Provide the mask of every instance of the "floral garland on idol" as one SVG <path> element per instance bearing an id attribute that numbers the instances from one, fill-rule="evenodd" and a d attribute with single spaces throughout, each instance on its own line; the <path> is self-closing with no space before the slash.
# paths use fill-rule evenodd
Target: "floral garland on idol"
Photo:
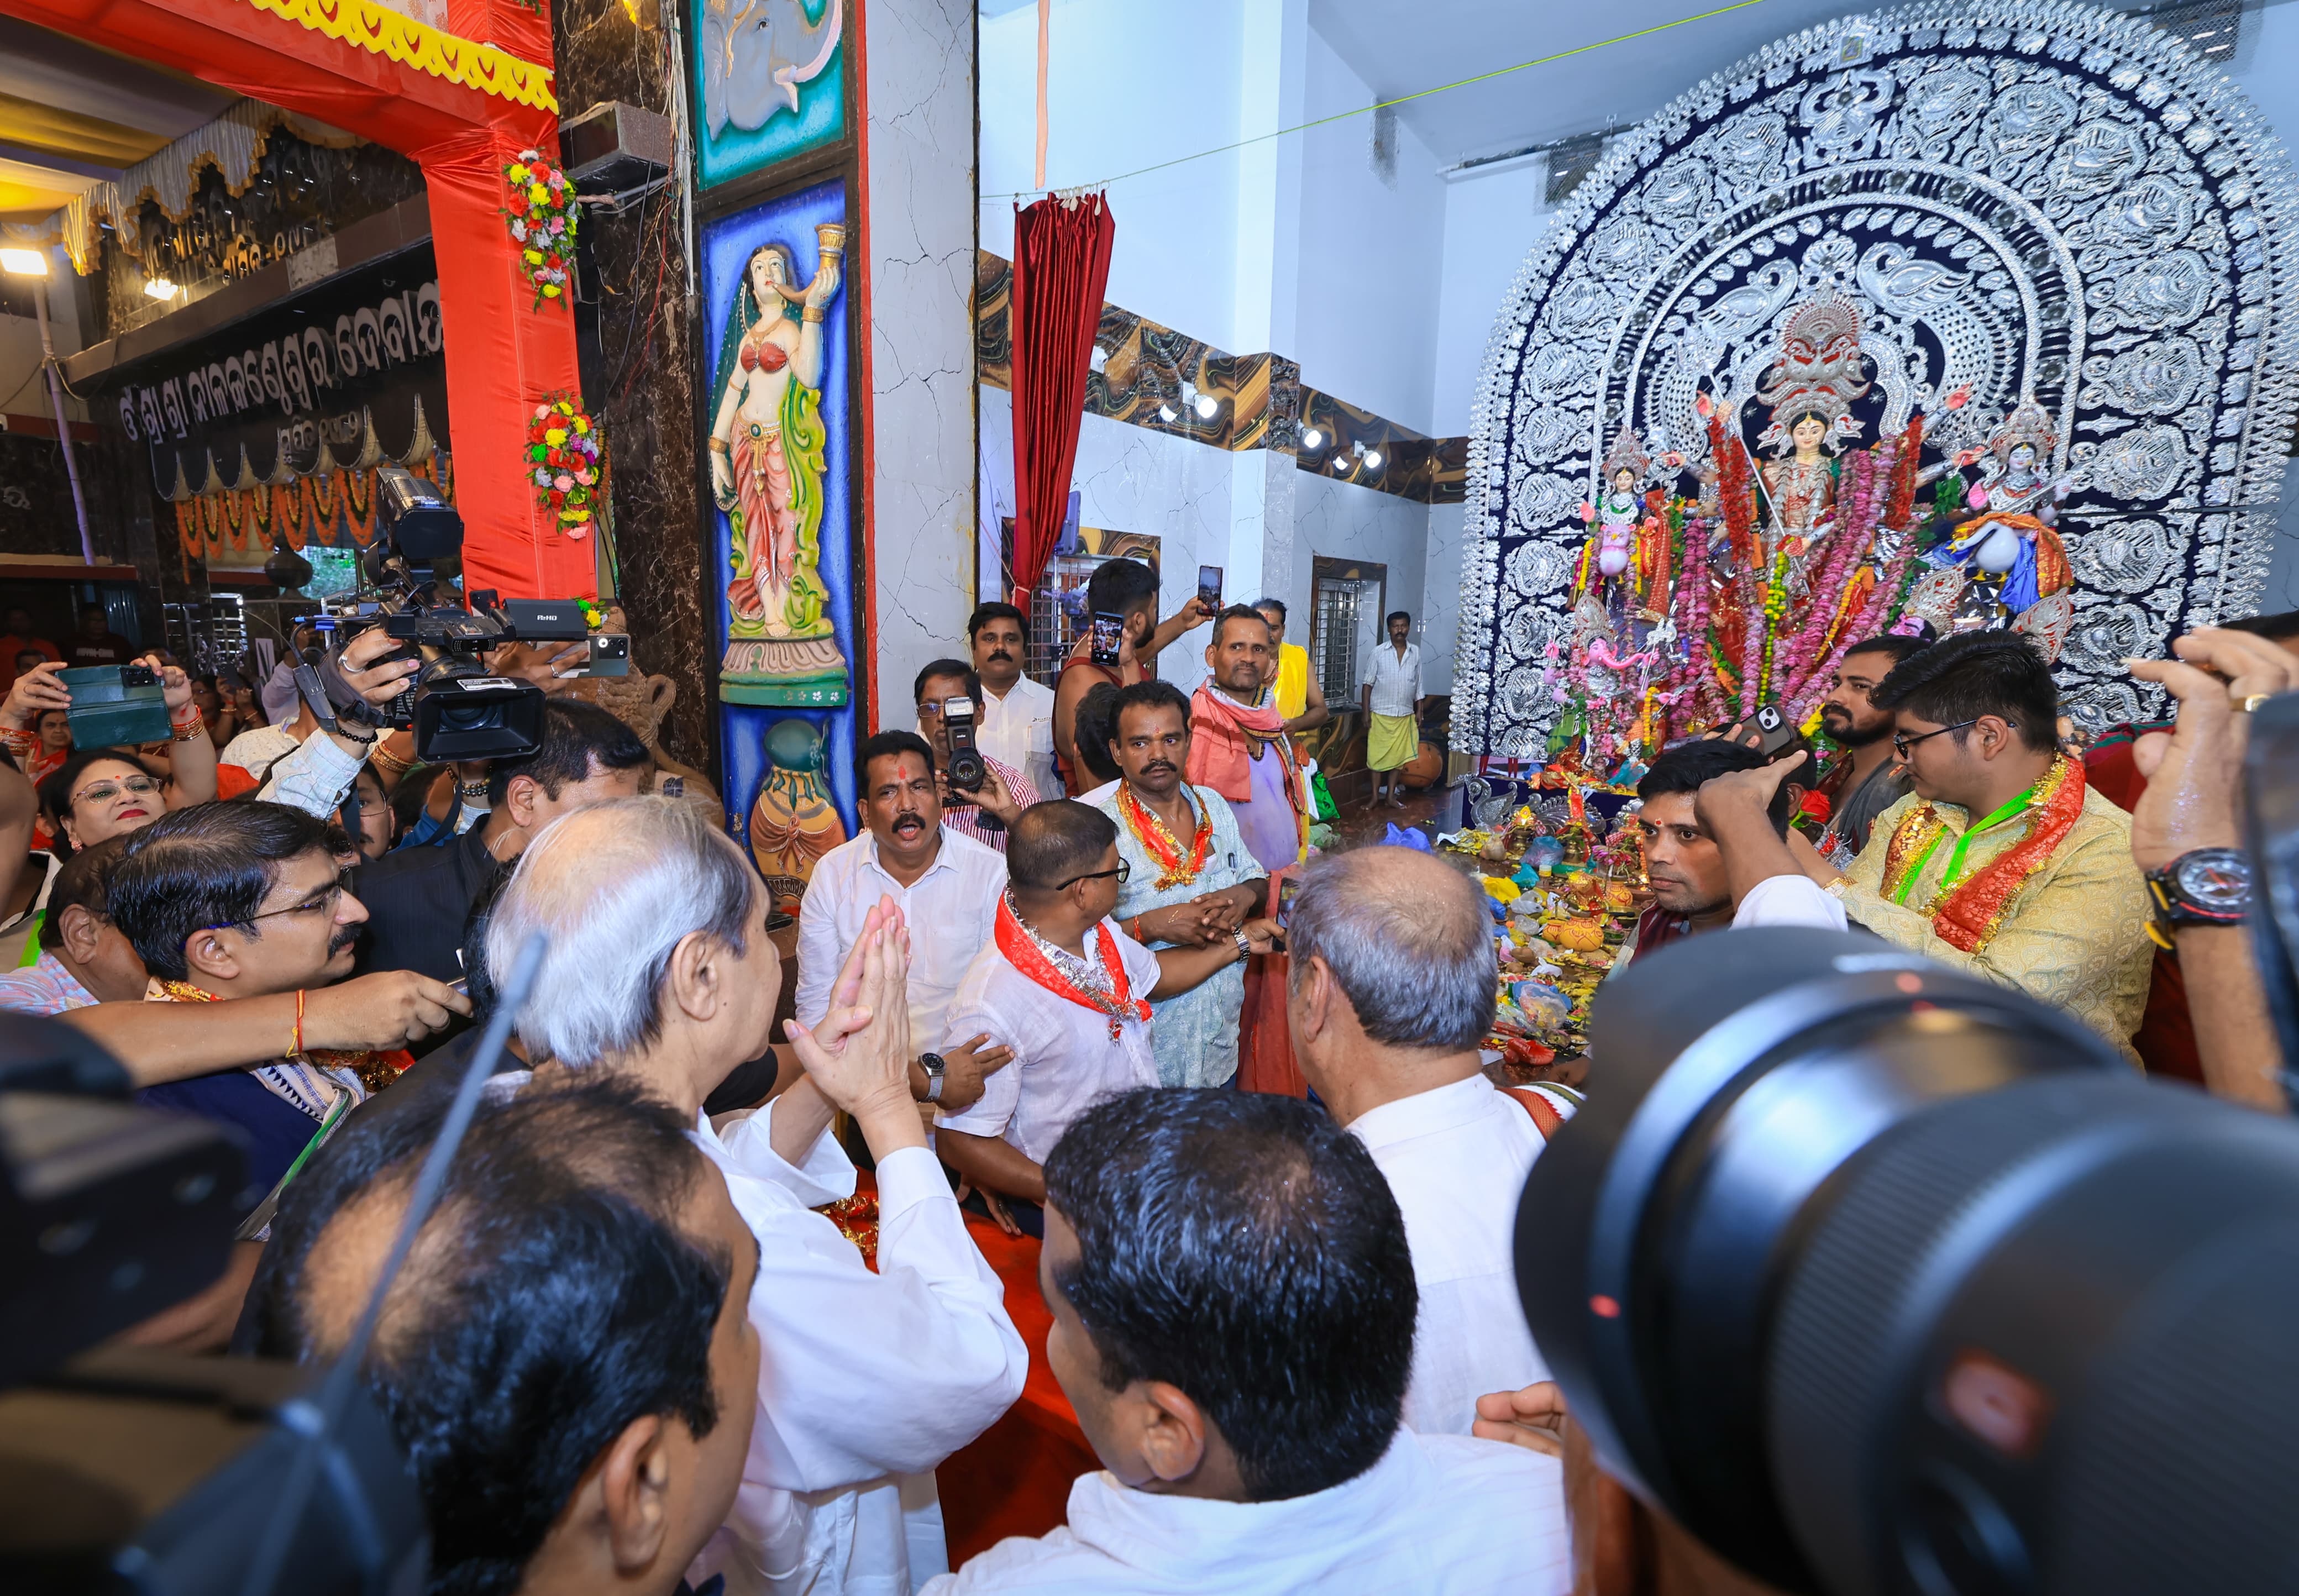
<path id="1" fill-rule="evenodd" d="M 545 301 L 562 301 L 569 292 L 571 258 L 579 219 L 576 188 L 562 171 L 535 149 L 528 148 L 503 169 L 508 192 L 502 210 L 511 239 L 521 247 L 521 266 L 535 291 L 534 309 L 539 311 Z"/>
<path id="2" fill-rule="evenodd" d="M 591 530 L 605 468 L 601 433 L 594 420 L 580 408 L 576 397 L 560 393 L 536 407 L 529 425 L 526 457 L 538 506 L 548 510 L 560 528 L 569 537 L 582 538 Z"/>

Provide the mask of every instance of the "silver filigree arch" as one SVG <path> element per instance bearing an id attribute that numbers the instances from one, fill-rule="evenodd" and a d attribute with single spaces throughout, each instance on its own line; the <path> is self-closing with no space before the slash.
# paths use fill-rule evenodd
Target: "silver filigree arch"
<path id="1" fill-rule="evenodd" d="M 1544 650 L 1562 625 L 1583 529 L 1576 515 L 1612 433 L 1626 420 L 1647 444 L 1707 455 L 1692 400 L 1704 386 L 1743 405 L 1765 376 L 1787 315 L 1813 292 L 1834 287 L 1860 304 L 1872 395 L 1862 405 L 1867 442 L 1921 408 L 1932 420 L 1927 459 L 1977 441 L 2015 403 L 2032 397 L 2059 423 L 2058 461 L 2075 485 L 2061 514 L 2079 609 L 2058 671 L 2071 711 L 2092 726 L 2135 717 L 2158 700 L 2134 691 L 2120 660 L 2159 650 L 2181 629 L 2250 611 L 2263 582 L 2299 387 L 2299 189 L 2282 145 L 2241 93 L 2161 29 L 2121 12 L 2017 0 L 1937 0 L 1807 29 L 1710 78 L 1614 145 L 1527 260 L 1494 325 L 1474 408 L 1454 714 L 1456 747 L 1521 756 L 1535 752 L 1554 712 L 1540 685 Z M 1939 402 L 1959 386 L 1973 396 L 1960 411 Z"/>

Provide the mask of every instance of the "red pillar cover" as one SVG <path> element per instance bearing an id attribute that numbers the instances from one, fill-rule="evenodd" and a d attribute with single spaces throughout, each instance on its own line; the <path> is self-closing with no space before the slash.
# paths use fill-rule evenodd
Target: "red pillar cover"
<path id="1" fill-rule="evenodd" d="M 537 135 L 495 124 L 467 130 L 417 153 L 427 178 L 444 337 L 446 378 L 458 507 L 466 523 L 465 591 L 493 588 L 505 597 L 588 597 L 597 593 L 593 537 L 569 538 L 537 501 L 524 456 L 528 425 L 536 406 L 555 394 L 581 392 L 571 308 L 562 301 L 535 308 L 534 288 L 520 267 L 502 216 L 506 168 Z M 555 121 L 542 133 L 555 161 Z"/>

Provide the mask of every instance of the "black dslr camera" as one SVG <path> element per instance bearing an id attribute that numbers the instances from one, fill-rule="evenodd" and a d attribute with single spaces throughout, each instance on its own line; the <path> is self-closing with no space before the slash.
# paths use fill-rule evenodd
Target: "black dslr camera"
<path id="1" fill-rule="evenodd" d="M 508 642 L 579 643 L 590 636 L 593 616 L 580 601 L 496 601 L 493 592 L 472 593 L 468 609 L 438 593 L 437 563 L 461 555 L 462 519 L 429 482 L 400 467 L 386 465 L 378 470 L 379 538 L 361 559 L 362 578 L 372 592 L 345 611 L 320 618 L 336 635 L 320 675 L 326 696 L 340 717 L 415 730 L 418 757 L 427 762 L 519 757 L 539 744 L 544 694 L 530 682 L 487 674 L 482 653 Z M 391 658 L 419 657 L 423 666 L 401 694 L 379 709 L 368 705 L 341 678 L 342 651 L 352 640 L 378 626 L 410 647 Z"/>

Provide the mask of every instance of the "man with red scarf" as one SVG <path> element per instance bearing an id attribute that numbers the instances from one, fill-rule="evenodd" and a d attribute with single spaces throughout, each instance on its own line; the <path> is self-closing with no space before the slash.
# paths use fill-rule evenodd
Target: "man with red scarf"
<path id="1" fill-rule="evenodd" d="M 1212 674 L 1192 696 L 1187 781 L 1218 793 L 1230 805 L 1248 850 L 1271 873 L 1300 861 L 1306 851 L 1309 810 L 1307 791 L 1274 694 L 1266 690 L 1279 664 L 1266 620 L 1257 610 L 1235 604 L 1218 616 L 1205 657 Z"/>
<path id="2" fill-rule="evenodd" d="M 1894 744 L 1913 790 L 1877 819 L 1867 846 L 1841 875 L 1794 832 L 1784 845 L 1751 827 L 1713 827 L 1737 879 L 1752 868 L 1770 876 L 1797 867 L 1840 900 L 1849 919 L 1896 945 L 2057 1002 L 2090 1025 L 2137 1064 L 2131 1038 L 2141 1019 L 2150 976 L 2149 896 L 2131 854 L 2129 818 L 2087 786 L 2083 764 L 2059 750 L 2057 693 L 2046 661 L 2023 635 L 1987 630 L 1946 639 L 1896 667 L 1873 691 L 1872 702 L 1895 714 Z"/>
<path id="3" fill-rule="evenodd" d="M 992 941 L 969 966 L 945 1022 L 945 1035 L 959 1041 L 983 1032 L 1012 1040 L 1012 1062 L 987 1079 L 981 1100 L 938 1125 L 935 1145 L 942 1160 L 984 1193 L 991 1214 L 1012 1233 L 1042 1234 L 1043 1161 L 1073 1118 L 1112 1092 L 1158 1085 L 1149 1005 L 1184 992 L 1270 945 L 1268 922 L 1254 921 L 1203 946 L 1148 950 L 1111 919 L 1124 875 L 1115 824 L 1106 813 L 1074 801 L 1056 800 L 1026 809 L 1010 831 L 1007 853 L 1009 885 L 997 913 Z"/>

